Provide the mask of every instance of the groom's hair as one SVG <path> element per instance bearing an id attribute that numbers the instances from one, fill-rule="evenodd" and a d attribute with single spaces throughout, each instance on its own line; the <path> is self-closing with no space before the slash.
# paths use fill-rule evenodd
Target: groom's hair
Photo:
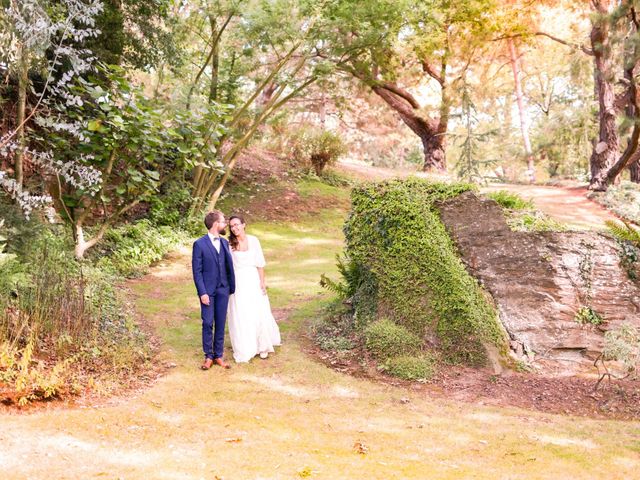
<path id="1" fill-rule="evenodd" d="M 223 214 L 218 210 L 214 210 L 212 211 L 207 213 L 204 219 L 204 223 L 208 231 L 209 230 L 210 230 L 214 223 L 218 221 L 222 218 Z"/>

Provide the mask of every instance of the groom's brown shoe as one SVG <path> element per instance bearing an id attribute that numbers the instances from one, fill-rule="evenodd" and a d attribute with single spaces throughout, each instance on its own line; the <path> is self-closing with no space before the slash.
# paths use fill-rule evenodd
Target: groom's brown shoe
<path id="1" fill-rule="evenodd" d="M 229 364 L 225 362 L 224 361 L 222 358 L 217 358 L 213 360 L 215 364 L 216 364 L 223 368 L 227 369 L 231 368 Z"/>
<path id="2" fill-rule="evenodd" d="M 214 360 L 210 358 L 206 358 L 201 366 L 201 369 L 204 370 L 209 370 L 212 366 L 214 362 Z"/>

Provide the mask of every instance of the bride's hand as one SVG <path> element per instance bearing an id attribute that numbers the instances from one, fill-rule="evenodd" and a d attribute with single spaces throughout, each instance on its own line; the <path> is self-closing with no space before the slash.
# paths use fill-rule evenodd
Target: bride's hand
<path id="1" fill-rule="evenodd" d="M 267 288 L 265 283 L 263 281 L 260 286 L 261 286 L 261 288 L 263 295 L 266 295 L 267 293 Z"/>

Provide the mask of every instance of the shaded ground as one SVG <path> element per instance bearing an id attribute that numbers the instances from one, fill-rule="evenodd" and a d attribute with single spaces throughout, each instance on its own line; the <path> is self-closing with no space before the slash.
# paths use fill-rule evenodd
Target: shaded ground
<path id="1" fill-rule="evenodd" d="M 448 399 L 477 405 L 490 405 L 503 408 L 516 407 L 541 412 L 593 418 L 635 420 L 640 419 L 640 381 L 606 381 L 595 391 L 595 387 L 599 377 L 594 366 L 593 375 L 580 377 L 548 377 L 534 373 L 505 372 L 497 376 L 489 369 L 478 369 L 450 366 L 442 370 L 431 380 L 425 383 L 407 382 L 380 373 L 374 360 L 361 350 L 336 355 L 332 352 L 324 352 L 308 341 L 305 349 L 329 367 L 339 372 L 409 389 L 428 398 Z"/>

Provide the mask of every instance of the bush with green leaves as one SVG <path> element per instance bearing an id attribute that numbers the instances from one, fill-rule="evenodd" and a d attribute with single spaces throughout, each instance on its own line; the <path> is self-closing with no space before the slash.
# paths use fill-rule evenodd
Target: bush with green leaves
<path id="1" fill-rule="evenodd" d="M 589 197 L 612 211 L 621 218 L 634 223 L 640 226 L 640 184 L 635 183 L 628 181 L 623 181 L 618 185 L 613 185 L 608 188 L 606 192 L 590 192 Z"/>
<path id="2" fill-rule="evenodd" d="M 326 167 L 333 164 L 343 155 L 347 152 L 346 145 L 340 136 L 336 133 L 326 130 L 309 127 L 305 127 L 300 129 L 292 134 L 289 140 L 288 144 L 289 156 L 296 166 L 311 166 L 317 175 L 320 176 Z"/>
<path id="3" fill-rule="evenodd" d="M 368 325 L 364 331 L 365 346 L 377 359 L 385 359 L 402 355 L 410 355 L 419 352 L 422 345 L 422 341 L 416 334 L 386 318 L 383 318 Z"/>
<path id="4" fill-rule="evenodd" d="M 393 180 L 380 183 L 367 184 L 352 190 L 352 208 L 344 227 L 346 242 L 346 256 L 360 267 L 361 273 L 353 300 L 357 325 L 363 325 L 383 317 L 403 327 L 417 338 L 428 339 L 441 350 L 443 359 L 450 362 L 482 365 L 489 361 L 485 344 L 493 344 L 506 355 L 506 339 L 496 311 L 487 295 L 467 272 L 445 227 L 438 216 L 437 203 L 473 189 L 472 185 L 435 183 L 413 178 L 406 180 Z"/>
<path id="5" fill-rule="evenodd" d="M 101 268 L 113 271 L 126 277 L 136 276 L 144 273 L 151 264 L 160 260 L 168 253 L 173 250 L 180 244 L 188 240 L 188 235 L 181 230 L 171 226 L 154 226 L 150 221 L 145 219 L 134 223 L 121 225 L 108 231 L 102 244 L 93 253 L 92 257 L 97 259 L 96 265 Z"/>
<path id="6" fill-rule="evenodd" d="M 384 363 L 383 368 L 386 373 L 405 380 L 424 381 L 431 379 L 436 371 L 437 365 L 436 359 L 432 356 L 427 354 L 423 354 L 415 356 L 403 355 L 391 358 Z"/>
<path id="7" fill-rule="evenodd" d="M 92 372 L 93 380 L 103 375 L 116 375 L 136 369 L 149 355 L 147 341 L 125 306 L 124 298 L 117 286 L 119 278 L 86 262 L 80 262 L 73 256 L 68 237 L 63 235 L 59 226 L 40 225 L 32 234 L 32 242 L 13 255 L 20 263 L 2 262 L 0 298 L 0 377 L 15 397 L 8 400 L 21 403 L 75 391 L 88 381 L 87 372 Z M 5 281 L 8 270 L 13 268 L 15 282 L 9 283 Z"/>

